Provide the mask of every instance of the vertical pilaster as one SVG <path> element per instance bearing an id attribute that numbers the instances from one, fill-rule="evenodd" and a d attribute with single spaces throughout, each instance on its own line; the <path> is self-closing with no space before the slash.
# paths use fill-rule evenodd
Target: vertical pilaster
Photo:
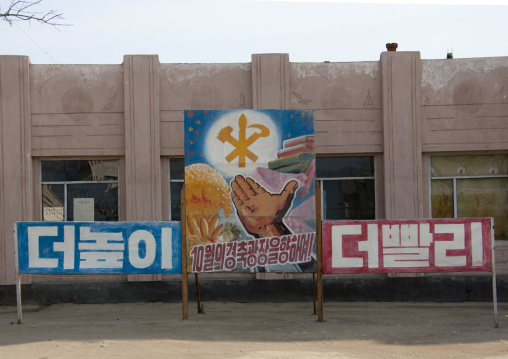
<path id="1" fill-rule="evenodd" d="M 125 132 L 126 162 L 126 221 L 154 221 L 161 220 L 161 196 L 160 163 L 159 105 L 159 61 L 157 55 L 141 56 L 135 56 L 129 55 L 124 57 L 125 107 Z"/>
<path id="2" fill-rule="evenodd" d="M 25 56 L 0 56 L 0 190 L 0 284 L 15 284 L 14 225 L 17 221 L 27 221 L 32 219 L 32 165 L 30 157 L 30 108 L 29 85 L 29 58 Z"/>
<path id="3" fill-rule="evenodd" d="M 126 190 L 125 203 L 126 212 L 125 221 L 157 221 L 162 219 L 161 204 L 161 183 L 159 102 L 159 60 L 157 55 L 125 55 L 124 60 L 125 114 L 125 157 L 126 171 L 125 178 L 126 182 L 125 186 Z M 129 280 L 153 280 L 160 279 L 158 275 L 129 275 Z"/>
<path id="4" fill-rule="evenodd" d="M 289 109 L 289 54 L 252 54 L 252 82 L 253 104 L 254 109 Z M 256 279 L 292 279 L 293 275 L 290 273 L 256 273 Z"/>
<path id="5" fill-rule="evenodd" d="M 421 61 L 419 52 L 383 52 L 381 56 L 383 87 L 384 166 L 385 178 L 385 207 L 387 219 L 406 219 L 421 218 L 423 214 L 422 187 L 422 164 L 421 155 L 422 151 L 421 128 Z"/>
<path id="6" fill-rule="evenodd" d="M 289 54 L 252 54 L 252 75 L 253 97 L 253 105 L 254 109 L 285 109 L 289 108 Z"/>

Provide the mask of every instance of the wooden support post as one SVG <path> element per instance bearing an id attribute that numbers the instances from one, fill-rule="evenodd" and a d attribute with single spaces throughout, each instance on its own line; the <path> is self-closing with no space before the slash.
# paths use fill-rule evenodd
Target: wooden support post
<path id="1" fill-rule="evenodd" d="M 493 295 L 494 317 L 494 328 L 497 329 L 499 328 L 498 316 L 497 293 L 497 282 L 495 264 L 495 249 L 494 226 L 494 218 L 491 218 L 491 234 L 492 262 L 492 281 Z"/>
<path id="2" fill-rule="evenodd" d="M 312 279 L 313 297 L 313 313 L 314 315 L 317 314 L 316 303 L 316 281 L 315 276 L 316 278 L 316 273 L 312 273 Z"/>
<path id="3" fill-rule="evenodd" d="M 199 280 L 198 273 L 195 273 L 195 281 L 196 291 L 197 309 L 198 313 L 204 313 L 203 309 L 201 305 L 200 295 Z"/>
<path id="4" fill-rule="evenodd" d="M 321 202 L 321 191 L 318 179 L 316 181 L 316 223 L 317 257 L 317 302 L 318 322 L 323 322 L 323 297 L 322 274 L 322 235 Z"/>
<path id="5" fill-rule="evenodd" d="M 186 221 L 185 198 L 185 183 L 181 190 L 181 247 L 182 269 L 182 320 L 188 319 L 188 283 L 187 260 L 187 256 L 186 233 Z"/>
<path id="6" fill-rule="evenodd" d="M 17 308 L 17 324 L 21 324 L 22 322 L 22 311 L 21 288 L 21 282 L 19 270 L 19 256 L 18 247 L 17 228 L 17 224 L 15 224 L 14 227 L 14 234 L 15 262 L 15 266 L 16 286 Z"/>

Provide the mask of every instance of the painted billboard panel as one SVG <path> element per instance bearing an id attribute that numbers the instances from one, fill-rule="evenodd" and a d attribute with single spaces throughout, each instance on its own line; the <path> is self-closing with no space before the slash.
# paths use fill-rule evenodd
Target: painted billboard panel
<path id="1" fill-rule="evenodd" d="M 99 273 L 181 273 L 181 231 L 179 222 L 18 222 L 16 226 L 19 269 L 20 273 L 80 274 Z"/>
<path id="2" fill-rule="evenodd" d="M 417 272 L 492 271 L 492 246 L 493 230 L 491 218 L 471 218 L 464 219 L 389 220 L 367 221 L 323 221 L 323 273 L 382 273 Z"/>
<path id="3" fill-rule="evenodd" d="M 186 110 L 185 115 L 185 176 L 186 198 L 186 232 L 188 256 L 188 271 L 196 273 L 226 271 L 269 272 L 314 272 L 316 268 L 315 173 L 314 119 L 312 111 L 288 110 Z"/>

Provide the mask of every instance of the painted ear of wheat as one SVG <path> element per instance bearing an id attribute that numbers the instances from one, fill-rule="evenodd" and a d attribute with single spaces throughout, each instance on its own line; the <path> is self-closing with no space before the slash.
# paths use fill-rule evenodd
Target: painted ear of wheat
<path id="1" fill-rule="evenodd" d="M 219 218 L 218 215 L 216 215 L 209 217 L 201 217 L 187 216 L 187 228 L 188 232 L 187 239 L 191 245 L 201 244 L 205 243 L 210 242 L 214 243 L 218 241 L 219 237 L 223 230 L 223 225 L 218 225 Z"/>
<path id="2" fill-rule="evenodd" d="M 223 224 L 219 225 L 219 213 L 223 212 L 226 218 L 230 216 L 232 212 L 230 192 L 229 187 L 221 174 L 208 165 L 200 163 L 185 167 L 186 204 L 186 218 L 187 240 L 190 245 L 201 244 L 218 241 L 223 231 Z"/>

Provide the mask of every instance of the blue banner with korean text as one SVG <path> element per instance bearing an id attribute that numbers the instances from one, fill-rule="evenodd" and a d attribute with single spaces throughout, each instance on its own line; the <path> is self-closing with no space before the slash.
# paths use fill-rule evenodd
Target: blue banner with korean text
<path id="1" fill-rule="evenodd" d="M 181 273 L 181 233 L 180 222 L 18 222 L 16 227 L 17 237 L 19 273 L 87 274 L 100 273 L 137 273 L 144 274 Z"/>

